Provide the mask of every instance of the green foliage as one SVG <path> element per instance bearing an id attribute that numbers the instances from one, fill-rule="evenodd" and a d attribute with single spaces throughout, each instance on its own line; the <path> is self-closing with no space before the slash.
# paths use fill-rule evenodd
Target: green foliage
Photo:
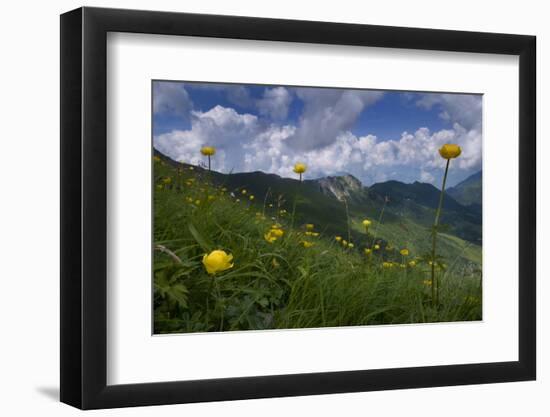
<path id="1" fill-rule="evenodd" d="M 271 178 L 267 175 L 236 174 L 224 175 L 173 163 L 164 159 L 155 163 L 154 228 L 154 332 L 161 333 L 273 329 L 475 320 L 481 320 L 481 273 L 470 259 L 473 255 L 464 253 L 470 245 L 453 235 L 440 234 L 443 258 L 439 260 L 437 271 L 442 281 L 441 302 L 438 308 L 432 307 L 430 301 L 429 265 L 420 257 L 425 249 L 423 242 L 429 243 L 430 229 L 407 219 L 379 223 L 377 236 L 367 235 L 360 222 L 364 214 L 355 202 L 351 207 L 353 250 L 333 240 L 336 234 L 346 236 L 346 214 L 342 203 L 320 192 L 314 183 Z M 217 248 L 233 255 L 234 268 L 209 276 L 202 264 L 203 255 Z M 279 224 L 285 234 L 270 244 L 264 237 L 274 224 Z M 362 251 L 372 245 L 375 238 L 382 248 L 368 257 Z M 401 247 L 408 247 L 411 255 L 404 257 L 398 253 Z M 314 231 L 306 231 L 304 223 L 314 223 Z M 296 199 L 296 215 L 292 218 L 293 200 Z M 311 247 L 304 247 L 304 242 L 314 243 Z"/>

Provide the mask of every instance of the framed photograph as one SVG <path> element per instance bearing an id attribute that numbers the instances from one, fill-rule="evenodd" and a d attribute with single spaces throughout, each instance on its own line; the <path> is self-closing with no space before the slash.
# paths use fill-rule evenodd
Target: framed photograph
<path id="1" fill-rule="evenodd" d="M 83 409 L 104 408 L 532 380 L 536 377 L 535 37 L 530 36 L 240 17 L 93 8 L 83 8 L 61 15 L 61 401 Z"/>

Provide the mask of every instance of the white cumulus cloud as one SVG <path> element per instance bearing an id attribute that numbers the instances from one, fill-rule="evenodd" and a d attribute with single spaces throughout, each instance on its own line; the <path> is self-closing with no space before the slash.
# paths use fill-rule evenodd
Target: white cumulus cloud
<path id="1" fill-rule="evenodd" d="M 304 100 L 304 113 L 296 125 L 279 123 L 276 119 L 286 119 L 286 115 L 276 113 L 288 111 L 289 93 L 285 88 L 265 89 L 261 106 L 267 118 L 245 113 L 239 113 L 233 109 L 218 105 L 206 112 L 190 111 L 191 128 L 187 130 L 176 130 L 154 136 L 154 146 L 161 152 L 176 160 L 193 164 L 204 163 L 204 157 L 199 153 L 202 145 L 216 146 L 217 152 L 213 160 L 213 169 L 223 172 L 249 172 L 258 170 L 293 178 L 297 177 L 291 169 L 296 162 L 306 163 L 309 167 L 304 177 L 311 178 L 349 173 L 357 177 L 366 185 L 391 179 L 407 182 L 420 181 L 433 183 L 439 186 L 445 161 L 437 151 L 445 143 L 456 143 L 462 147 L 462 155 L 452 162 L 454 168 L 451 173 L 450 182 L 461 179 L 481 169 L 482 157 L 481 153 L 482 137 L 480 117 L 462 118 L 464 124 L 457 121 L 454 113 L 459 106 L 465 106 L 464 102 L 444 99 L 421 102 L 419 106 L 440 106 L 454 122 L 449 128 L 433 131 L 423 126 L 412 132 L 404 132 L 398 137 L 385 141 L 371 134 L 357 136 L 349 131 L 361 110 L 380 99 L 380 95 L 372 92 L 328 90 L 319 96 L 305 89 L 296 93 Z"/>
<path id="2" fill-rule="evenodd" d="M 282 87 L 277 87 L 265 90 L 262 98 L 257 101 L 257 106 L 260 114 L 275 120 L 283 120 L 287 118 L 290 104 L 292 100 L 292 96 L 286 88 Z"/>
<path id="3" fill-rule="evenodd" d="M 329 145 L 335 141 L 338 135 L 351 129 L 364 109 L 368 106 L 373 104 L 383 96 L 383 92 L 376 91 L 297 88 L 296 93 L 304 103 L 304 110 L 300 118 L 296 132 L 292 140 L 296 148 L 306 150 L 321 146 Z"/>
<path id="4" fill-rule="evenodd" d="M 473 129 L 480 130 L 482 121 L 482 96 L 478 94 L 422 94 L 420 98 L 416 101 L 416 105 L 427 110 L 431 110 L 434 106 L 438 106 L 441 110 L 439 116 L 444 120 L 458 123 L 467 129 Z"/>

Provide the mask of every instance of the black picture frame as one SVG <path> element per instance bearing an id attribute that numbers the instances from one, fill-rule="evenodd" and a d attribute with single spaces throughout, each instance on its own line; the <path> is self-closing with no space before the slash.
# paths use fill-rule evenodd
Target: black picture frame
<path id="1" fill-rule="evenodd" d="M 61 366 L 61 401 L 82 409 L 90 409 L 320 394 L 533 380 L 536 376 L 536 93 L 536 38 L 532 36 L 273 19 L 95 8 L 84 7 L 61 15 Z M 107 180 L 106 41 L 108 32 L 120 32 L 276 41 L 500 54 L 519 56 L 519 294 L 519 361 L 504 362 L 248 377 L 107 386 L 107 304 L 106 266 L 107 226 Z"/>

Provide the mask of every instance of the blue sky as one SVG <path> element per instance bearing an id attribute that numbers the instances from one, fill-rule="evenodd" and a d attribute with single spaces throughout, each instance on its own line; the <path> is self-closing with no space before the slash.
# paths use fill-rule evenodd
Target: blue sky
<path id="1" fill-rule="evenodd" d="M 444 143 L 458 143 L 463 149 L 463 154 L 452 163 L 448 184 L 453 185 L 481 169 L 482 125 L 482 96 L 469 94 L 418 93 L 390 91 L 208 83 L 153 81 L 153 142 L 156 149 L 178 161 L 195 164 L 205 163 L 199 151 L 202 145 L 216 146 L 217 151 L 213 161 L 213 169 L 223 172 L 248 172 L 260 170 L 288 177 L 296 177 L 291 168 L 295 162 L 304 162 L 309 166 L 304 178 L 316 178 L 331 175 L 353 174 L 366 185 L 387 180 L 430 182 L 439 187 L 444 163 L 436 150 Z"/>

